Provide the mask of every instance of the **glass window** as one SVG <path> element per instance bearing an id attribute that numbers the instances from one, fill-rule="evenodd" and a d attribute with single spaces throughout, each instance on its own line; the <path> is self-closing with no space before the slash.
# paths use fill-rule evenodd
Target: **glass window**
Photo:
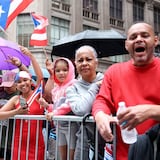
<path id="1" fill-rule="evenodd" d="M 154 6 L 154 14 L 153 12 L 154 16 L 154 26 L 155 34 L 158 35 L 159 35 L 160 31 L 160 8 Z M 160 57 L 160 45 L 157 45 L 155 49 L 155 55 L 159 57 Z"/>
<path id="2" fill-rule="evenodd" d="M 98 12 L 98 0 L 83 0 L 83 8 L 88 9 L 90 11 L 94 12 Z"/>
<path id="3" fill-rule="evenodd" d="M 160 31 L 160 8 L 156 7 L 154 7 L 154 29 L 157 35 Z"/>
<path id="4" fill-rule="evenodd" d="M 17 40 L 19 44 L 26 47 L 30 47 L 29 40 L 30 42 L 31 35 L 34 29 L 33 21 L 32 20 L 30 14 L 20 14 L 17 19 Z"/>
<path id="5" fill-rule="evenodd" d="M 97 30 L 99 29 L 91 26 L 83 25 L 83 30 Z"/>
<path id="6" fill-rule="evenodd" d="M 122 19 L 122 0 L 110 0 L 110 17 L 118 19 Z"/>
<path id="7" fill-rule="evenodd" d="M 109 56 L 108 59 L 113 62 L 122 62 L 126 61 L 130 59 L 130 57 L 127 53 L 126 55 L 121 55 Z"/>
<path id="8" fill-rule="evenodd" d="M 61 2 L 67 4 L 71 3 L 70 2 L 70 0 L 52 0 L 52 2 Z"/>
<path id="9" fill-rule="evenodd" d="M 143 21 L 144 19 L 144 7 L 145 3 L 143 2 L 139 2 L 141 1 L 134 0 L 133 3 L 133 19 L 134 23 L 136 21 Z"/>
<path id="10" fill-rule="evenodd" d="M 52 17 L 51 20 L 51 43 L 52 45 L 58 40 L 68 35 L 69 35 L 69 21 L 55 17 Z"/>
<path id="11" fill-rule="evenodd" d="M 70 0 L 61 0 L 62 2 L 66 4 L 70 4 Z"/>
<path id="12" fill-rule="evenodd" d="M 26 47 L 30 47 L 29 40 L 30 42 L 31 35 L 34 29 L 33 21 L 32 20 L 30 14 L 20 14 L 17 18 L 17 38 L 18 44 L 22 45 Z"/>

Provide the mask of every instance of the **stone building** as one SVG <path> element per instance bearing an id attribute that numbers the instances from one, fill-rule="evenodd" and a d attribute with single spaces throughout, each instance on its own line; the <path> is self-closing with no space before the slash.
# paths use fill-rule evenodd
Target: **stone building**
<path id="1" fill-rule="evenodd" d="M 7 30 L 6 29 L 7 34 L 1 33 L 6 38 L 10 40 L 18 42 L 20 44 L 30 48 L 30 49 L 36 56 L 41 66 L 44 66 L 45 57 L 44 50 L 45 49 L 49 56 L 51 54 L 52 48 L 55 42 L 64 37 L 70 35 L 80 32 L 87 29 L 96 30 L 101 30 L 114 29 L 123 34 L 125 34 L 130 25 L 134 22 L 139 21 L 145 21 L 153 25 L 155 31 L 159 36 L 160 30 L 160 0 L 34 0 L 9 26 Z M 29 45 L 29 41 L 34 28 L 33 27 L 33 23 L 30 16 L 30 12 L 34 12 L 40 15 L 47 17 L 50 25 L 47 27 L 48 45 L 44 47 L 40 47 L 35 46 L 33 47 Z M 110 65 L 115 62 L 124 61 L 128 59 L 129 55 L 123 55 L 119 56 L 107 57 L 100 60 L 99 70 L 103 71 Z M 157 55 L 160 50 L 158 45 L 157 50 Z"/>

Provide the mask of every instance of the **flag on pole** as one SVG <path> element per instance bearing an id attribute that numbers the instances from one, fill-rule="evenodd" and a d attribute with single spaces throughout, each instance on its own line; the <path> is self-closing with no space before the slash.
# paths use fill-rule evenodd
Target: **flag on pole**
<path id="1" fill-rule="evenodd" d="M 0 3 L 0 27 L 4 29 L 8 29 L 7 28 L 9 25 L 19 13 L 20 13 L 34 0 L 1 0 Z"/>
<path id="2" fill-rule="evenodd" d="M 30 43 L 31 46 L 46 46 L 48 42 L 47 37 L 47 35 L 46 28 L 45 28 L 38 30 L 39 29 L 35 29 L 31 36 Z"/>
<path id="3" fill-rule="evenodd" d="M 38 15 L 34 13 L 31 13 L 31 15 L 34 25 L 34 30 L 31 36 L 30 43 L 30 45 L 35 46 L 46 46 L 48 42 L 47 40 L 47 36 L 46 27 L 47 26 L 49 25 L 48 20 L 46 17 Z"/>
<path id="4" fill-rule="evenodd" d="M 46 17 L 40 15 L 34 14 L 36 13 L 31 13 L 31 15 L 34 25 L 35 29 L 40 29 L 44 28 L 49 25 L 48 20 Z"/>
<path id="5" fill-rule="evenodd" d="M 39 85 L 38 87 L 37 85 L 37 87 L 34 91 L 31 96 L 27 101 L 28 106 L 32 106 L 31 105 L 33 102 L 39 95 L 42 96 L 41 93 L 42 95 L 43 89 L 43 80 Z"/>

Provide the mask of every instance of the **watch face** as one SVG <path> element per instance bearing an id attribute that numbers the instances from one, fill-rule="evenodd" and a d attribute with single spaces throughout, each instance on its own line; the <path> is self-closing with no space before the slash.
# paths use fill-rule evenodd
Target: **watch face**
<path id="1" fill-rule="evenodd" d="M 27 104 L 26 99 L 21 96 L 20 97 L 20 103 L 21 107 L 26 108 L 27 106 Z"/>

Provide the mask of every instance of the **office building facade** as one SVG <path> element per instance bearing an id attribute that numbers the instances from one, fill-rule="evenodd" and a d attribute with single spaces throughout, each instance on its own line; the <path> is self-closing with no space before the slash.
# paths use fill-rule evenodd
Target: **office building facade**
<path id="1" fill-rule="evenodd" d="M 160 0 L 34 0 L 10 25 L 6 31 L 9 35 L 3 35 L 8 39 L 13 40 L 24 46 L 29 47 L 31 51 L 35 54 L 41 66 L 44 66 L 44 61 L 45 59 L 44 48 L 49 57 L 52 50 L 53 45 L 60 39 L 66 36 L 74 34 L 88 29 L 95 30 L 103 30 L 114 29 L 119 32 L 125 35 L 126 32 L 130 25 L 137 21 L 145 21 L 151 24 L 154 28 L 157 35 L 159 35 L 160 31 Z M 49 21 L 49 26 L 47 26 L 48 45 L 43 47 L 30 46 L 29 41 L 34 28 L 30 13 L 34 12 L 40 15 L 47 17 Z M 100 70 L 103 71 L 110 65 L 115 62 L 124 61 L 128 59 L 130 55 L 125 55 L 121 56 L 107 57 L 100 60 Z M 156 51 L 158 55 L 160 49 L 157 47 Z"/>

